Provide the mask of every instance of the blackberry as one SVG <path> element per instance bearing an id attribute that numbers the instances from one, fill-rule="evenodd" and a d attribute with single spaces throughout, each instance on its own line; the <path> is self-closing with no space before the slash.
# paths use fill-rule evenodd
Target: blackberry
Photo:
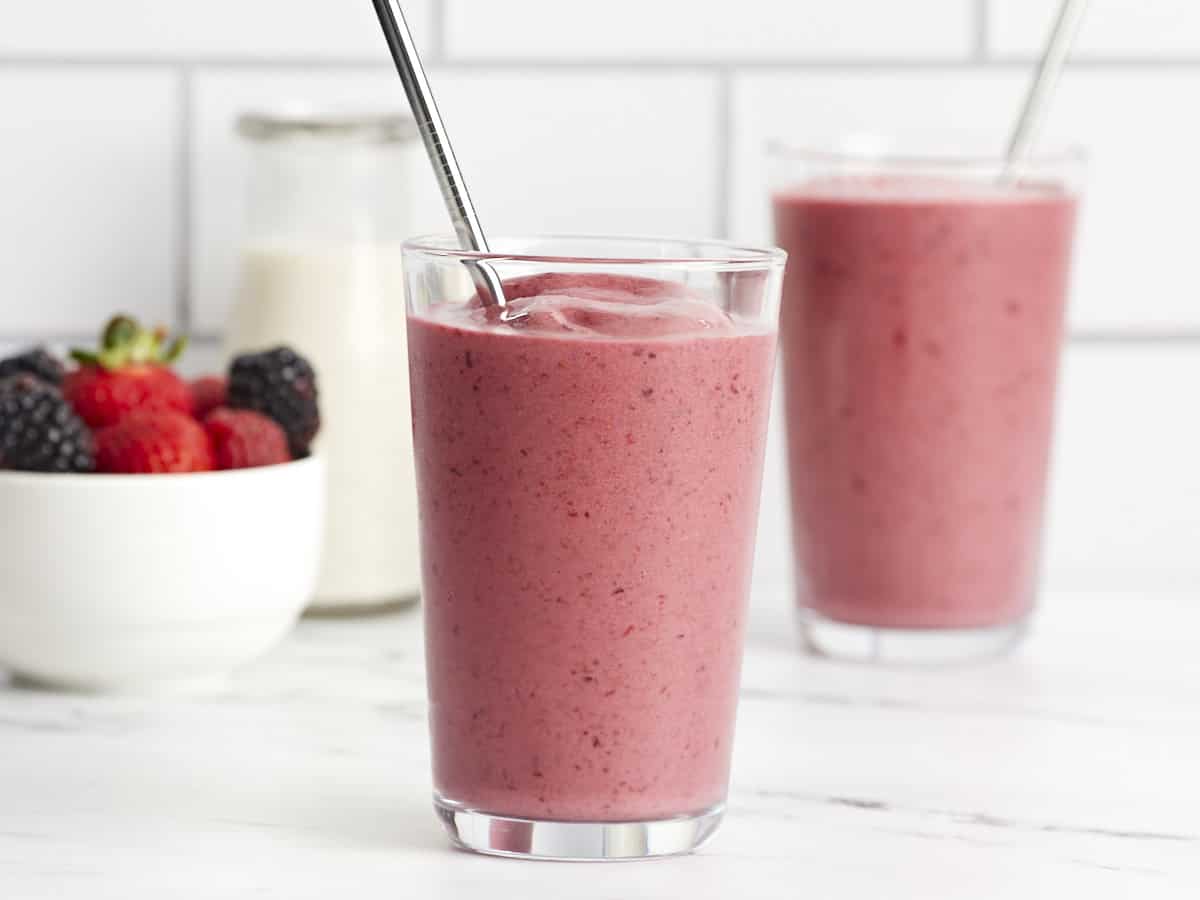
<path id="1" fill-rule="evenodd" d="M 63 473 L 92 471 L 95 465 L 92 435 L 57 389 L 27 372 L 0 379 L 0 469 Z"/>
<path id="2" fill-rule="evenodd" d="M 252 410 L 263 414 L 276 421 L 286 433 L 291 454 L 296 458 L 307 457 L 311 443 L 320 427 L 316 373 L 308 361 L 288 347 L 282 346 L 268 351 L 238 356 L 231 365 L 227 393 L 227 405 L 234 408 Z"/>
<path id="3" fill-rule="evenodd" d="M 61 362 L 43 348 L 39 347 L 30 349 L 18 355 L 0 361 L 0 378 L 22 373 L 31 374 L 52 385 L 60 385 L 64 376 L 64 368 Z"/>

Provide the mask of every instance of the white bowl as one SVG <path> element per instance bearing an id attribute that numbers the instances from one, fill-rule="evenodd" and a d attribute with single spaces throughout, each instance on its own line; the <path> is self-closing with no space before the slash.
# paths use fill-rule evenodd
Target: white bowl
<path id="1" fill-rule="evenodd" d="M 287 633 L 314 592 L 320 555 L 324 500 L 324 470 L 320 458 L 227 472 L 170 475 L 64 475 L 0 472 L 0 666 L 29 682 L 81 690 L 140 691 L 189 686 L 220 679 L 232 669 L 263 654 Z"/>

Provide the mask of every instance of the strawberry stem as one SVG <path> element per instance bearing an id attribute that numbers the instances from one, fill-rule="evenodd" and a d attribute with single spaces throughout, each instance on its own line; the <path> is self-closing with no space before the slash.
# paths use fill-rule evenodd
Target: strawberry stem
<path id="1" fill-rule="evenodd" d="M 127 345 L 133 341 L 141 330 L 139 324 L 131 317 L 122 315 L 114 318 L 109 322 L 102 334 L 101 342 L 104 349 L 116 349 Z"/>
<path id="2" fill-rule="evenodd" d="M 83 366 L 99 366 L 110 372 L 129 366 L 144 365 L 171 365 L 180 358 L 187 346 L 187 338 L 182 336 L 176 338 L 164 349 L 167 333 L 166 329 L 161 327 L 152 330 L 144 329 L 132 316 L 118 315 L 108 322 L 101 335 L 99 351 L 76 349 L 71 350 L 71 356 Z"/>
<path id="3" fill-rule="evenodd" d="M 173 340 L 165 352 L 161 356 L 161 361 L 166 364 L 173 364 L 180 358 L 188 346 L 189 340 L 188 336 L 179 336 Z"/>

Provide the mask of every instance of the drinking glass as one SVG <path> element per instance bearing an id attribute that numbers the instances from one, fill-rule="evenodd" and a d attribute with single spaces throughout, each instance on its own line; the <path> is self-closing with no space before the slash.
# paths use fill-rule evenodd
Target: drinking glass
<path id="1" fill-rule="evenodd" d="M 1047 469 L 1053 428 L 1056 387 L 1082 163 L 1078 152 L 1033 161 L 1017 173 L 1007 171 L 1003 159 L 864 155 L 776 147 L 772 150 L 776 239 L 790 253 L 781 317 L 797 593 L 805 639 L 811 648 L 827 655 L 876 660 L 951 661 L 995 654 L 1012 647 L 1025 631 L 1037 591 Z"/>
<path id="2" fill-rule="evenodd" d="M 587 859 L 642 857 L 689 852 L 713 834 L 725 804 L 774 356 L 784 254 L 712 242 L 622 238 L 555 238 L 495 241 L 492 255 L 460 251 L 453 238 L 426 238 L 405 244 L 412 400 L 420 514 L 428 680 L 436 809 L 456 844 L 477 851 L 510 856 Z M 469 267 L 483 262 L 503 279 L 508 308 L 484 307 L 476 295 Z"/>

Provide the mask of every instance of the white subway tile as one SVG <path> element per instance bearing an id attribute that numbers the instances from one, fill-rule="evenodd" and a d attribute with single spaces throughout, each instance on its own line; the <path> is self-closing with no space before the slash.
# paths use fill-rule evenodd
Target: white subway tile
<path id="1" fill-rule="evenodd" d="M 771 239 L 767 145 L 772 139 L 812 146 L 834 145 L 846 136 L 878 134 L 895 139 L 900 146 L 925 145 L 928 133 L 935 139 L 955 128 L 972 144 L 999 136 L 1002 122 L 1007 120 L 1016 100 L 1017 78 L 1004 73 L 976 73 L 969 70 L 917 71 L 879 69 L 867 71 L 745 74 L 735 78 L 733 93 L 730 218 L 732 234 L 739 240 L 764 241 Z"/>
<path id="2" fill-rule="evenodd" d="M 1200 5 L 1190 0 L 1094 0 L 1090 3 L 1075 49 L 1076 57 L 1153 59 L 1167 57 L 1195 56 L 1200 53 Z M 988 24 L 990 49 L 998 56 L 1032 57 L 1039 53 L 1053 24 L 1058 5 L 1044 0 L 993 0 L 989 4 Z"/>
<path id="3" fill-rule="evenodd" d="M 6 15 L 0 33 L 0 55 L 63 57 L 79 55 L 109 58 L 134 56 L 161 59 L 196 56 L 264 59 L 287 58 L 387 59 L 386 50 L 371 4 L 357 0 L 206 0 L 197 3 L 180 0 L 109 0 L 100 4 L 91 0 L 69 0 L 65 3 L 23 3 L 20 12 Z M 430 46 L 430 0 L 405 0 L 403 7 L 416 36 L 424 47 Z"/>
<path id="4" fill-rule="evenodd" d="M 1064 357 L 1054 464 L 1052 470 L 1044 568 L 1046 589 L 1083 592 L 1200 591 L 1200 416 L 1192 414 L 1196 384 L 1200 384 L 1200 344 L 1092 345 L 1070 344 Z M 775 603 L 789 594 L 792 570 L 784 421 L 778 409 L 772 420 L 757 546 L 755 585 L 759 603 Z"/>
<path id="5" fill-rule="evenodd" d="M 1055 460 L 1046 567 L 1049 587 L 1091 591 L 1200 590 L 1200 415 L 1196 414 L 1196 386 L 1200 384 L 1200 344 L 1146 344 L 1130 346 L 1076 345 L 1067 354 L 1060 408 L 1060 437 Z"/>
<path id="6" fill-rule="evenodd" d="M 708 75 L 668 73 L 521 72 L 520 71 L 433 71 L 432 80 L 484 225 L 491 233 L 604 232 L 710 235 L 718 228 L 716 80 Z M 208 331 L 222 327 L 234 288 L 237 243 L 243 211 L 242 194 L 247 160 L 231 129 L 237 112 L 248 107 L 290 99 L 396 108 L 404 103 L 396 77 L 388 73 L 237 72 L 200 74 L 195 80 L 195 140 L 192 179 L 195 200 L 192 241 L 192 283 L 198 326 Z M 417 231 L 449 229 L 428 164 L 413 146 Z"/>
<path id="7" fill-rule="evenodd" d="M 0 217 L 0 246 L 5 247 L 0 268 L 0 335 L 33 338 L 43 335 L 93 333 L 107 315 L 120 308 L 152 320 L 171 321 L 176 295 L 177 106 L 180 101 L 175 75 L 157 71 L 142 71 L 0 67 L 0 197 L 5 211 Z"/>
<path id="8" fill-rule="evenodd" d="M 875 0 L 790 0 L 743 0 L 735 5 L 719 0 L 609 0 L 603 3 L 575 3 L 558 0 L 446 0 L 447 52 L 453 59 L 617 60 L 822 60 L 834 58 L 965 58 L 971 47 L 973 0 L 908 0 L 904 3 Z"/>
<path id="9" fill-rule="evenodd" d="M 1090 327 L 1165 330 L 1200 327 L 1200 308 L 1195 299 L 1195 219 L 1180 186 L 1191 184 L 1200 152 L 1200 122 L 1183 112 L 1193 107 L 1200 92 L 1200 71 L 1126 70 L 1112 71 L 1073 71 L 1064 79 L 1047 130 L 1050 141 L 1080 140 L 1091 155 L 1080 245 L 1076 300 L 1076 323 Z"/>
<path id="10" fill-rule="evenodd" d="M 680 73 L 477 73 L 438 74 L 447 122 L 485 220 L 493 230 L 515 233 L 575 232 L 712 236 L 718 228 L 718 138 L 717 81 L 713 75 Z"/>
<path id="11" fill-rule="evenodd" d="M 1118 71 L 1072 70 L 1065 77 L 1051 114 L 1045 146 L 1082 143 L 1092 155 L 1082 219 L 1071 318 L 1076 329 L 1168 330 L 1200 327 L 1200 307 L 1194 302 L 1193 231 L 1189 207 L 1179 203 L 1180 185 L 1200 155 L 1200 124 L 1183 113 L 1200 93 L 1200 72 L 1125 68 Z M 896 136 L 899 145 L 927 144 L 930 137 L 950 133 L 955 141 L 974 134 L 973 144 L 1001 149 L 1027 83 L 1028 72 L 987 70 L 883 71 L 743 75 L 735 82 L 730 217 L 734 236 L 748 241 L 771 239 L 764 144 L 773 137 L 817 144 L 848 133 L 874 132 Z"/>

